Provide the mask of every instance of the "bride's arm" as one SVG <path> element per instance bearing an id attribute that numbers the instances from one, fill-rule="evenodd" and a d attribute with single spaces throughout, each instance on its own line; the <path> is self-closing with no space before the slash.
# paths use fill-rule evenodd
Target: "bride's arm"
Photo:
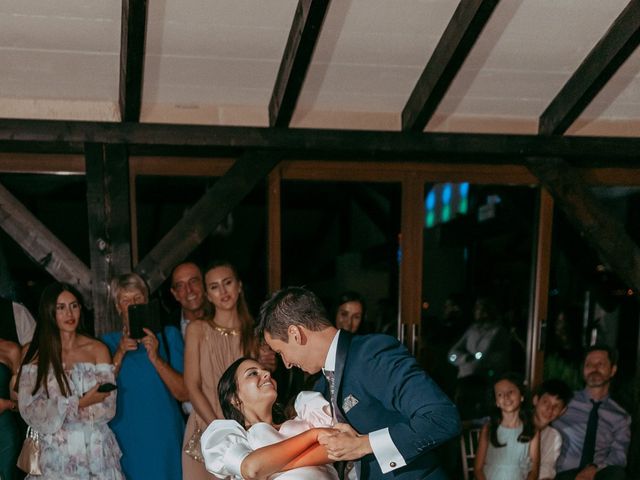
<path id="1" fill-rule="evenodd" d="M 318 433 L 331 429 L 319 428 L 313 428 L 280 442 L 257 449 L 245 457 L 241 465 L 242 477 L 246 480 L 251 480 L 263 478 L 277 472 L 305 466 L 311 466 L 331 463 L 324 448 L 317 443 Z"/>
<path id="2" fill-rule="evenodd" d="M 325 446 L 319 444 L 315 444 L 286 464 L 280 471 L 285 471 L 302 467 L 323 465 L 333 463 L 333 460 L 329 459 Z"/>

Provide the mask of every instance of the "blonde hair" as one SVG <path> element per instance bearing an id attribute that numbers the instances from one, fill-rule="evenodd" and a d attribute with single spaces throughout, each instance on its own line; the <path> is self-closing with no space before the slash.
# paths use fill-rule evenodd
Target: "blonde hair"
<path id="1" fill-rule="evenodd" d="M 113 278 L 110 283 L 110 293 L 115 306 L 117 307 L 120 294 L 125 291 L 139 290 L 144 296 L 146 302 L 149 297 L 149 289 L 146 283 L 142 277 L 136 273 L 130 272 L 132 273 L 123 274 Z"/>

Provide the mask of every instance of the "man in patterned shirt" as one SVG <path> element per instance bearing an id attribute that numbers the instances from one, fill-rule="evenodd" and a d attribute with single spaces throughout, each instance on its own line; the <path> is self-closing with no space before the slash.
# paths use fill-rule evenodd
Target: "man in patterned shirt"
<path id="1" fill-rule="evenodd" d="M 588 349 L 584 360 L 583 375 L 586 386 L 584 390 L 576 392 L 565 413 L 552 425 L 561 433 L 563 442 L 560 456 L 557 463 L 558 480 L 617 480 L 626 478 L 625 469 L 627 461 L 627 453 L 630 441 L 630 425 L 631 419 L 627 412 L 609 396 L 610 383 L 617 370 L 615 351 L 606 345 L 594 345 Z"/>

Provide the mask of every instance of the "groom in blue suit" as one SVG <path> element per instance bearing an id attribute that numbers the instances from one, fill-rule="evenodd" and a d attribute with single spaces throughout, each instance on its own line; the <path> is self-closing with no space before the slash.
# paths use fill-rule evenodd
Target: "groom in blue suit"
<path id="1" fill-rule="evenodd" d="M 421 479 L 438 480 L 447 479 L 436 460 L 433 449 L 460 433 L 460 420 L 455 406 L 417 363 L 414 357 L 395 339 L 386 335 L 352 336 L 347 332 L 336 329 L 328 319 L 325 309 L 316 295 L 304 288 L 290 287 L 277 292 L 262 305 L 258 329 L 272 349 L 280 355 L 288 368 L 296 366 L 309 373 L 323 372 L 323 377 L 317 387 L 330 402 L 339 433 L 322 437 L 319 441 L 325 445 L 330 458 L 337 461 L 349 461 L 360 460 L 348 477 L 360 480 L 395 479 L 417 480 Z"/>

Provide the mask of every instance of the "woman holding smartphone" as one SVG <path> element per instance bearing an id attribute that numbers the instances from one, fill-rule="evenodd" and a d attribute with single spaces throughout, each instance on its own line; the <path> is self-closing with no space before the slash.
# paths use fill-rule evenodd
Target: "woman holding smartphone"
<path id="1" fill-rule="evenodd" d="M 115 368 L 117 373 L 118 399 L 116 414 L 110 424 L 123 451 L 122 468 L 128 480 L 175 480 L 181 478 L 181 443 L 184 427 L 184 423 L 178 402 L 188 400 L 182 377 L 184 348 L 181 334 L 176 327 L 167 326 L 157 335 L 147 327 L 143 328 L 141 338 L 132 338 L 129 320 L 131 305 L 147 304 L 149 295 L 147 286 L 142 278 L 134 272 L 116 277 L 110 286 L 115 307 L 122 320 L 123 330 L 106 334 L 102 338 L 113 354 Z"/>
<path id="2" fill-rule="evenodd" d="M 54 283 L 45 288 L 39 304 L 39 319 L 34 336 L 20 368 L 18 387 L 18 402 L 19 410 L 26 423 L 38 433 L 40 445 L 40 462 L 41 476 L 27 478 L 51 479 L 72 478 L 86 478 L 112 480 L 124 479 L 120 466 L 121 452 L 114 435 L 106 423 L 115 415 L 116 401 L 116 392 L 98 392 L 101 385 L 115 382 L 114 369 L 108 349 L 100 342 L 88 336 L 84 331 L 82 320 L 83 315 L 79 295 L 72 286 L 61 283 Z"/>

